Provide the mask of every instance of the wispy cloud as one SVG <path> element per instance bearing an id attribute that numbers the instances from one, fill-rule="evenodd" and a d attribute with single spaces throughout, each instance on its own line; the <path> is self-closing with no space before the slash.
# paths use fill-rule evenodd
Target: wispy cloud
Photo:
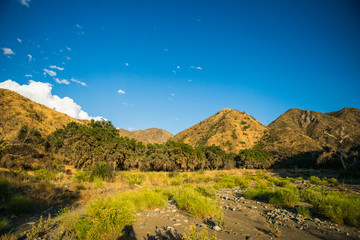
<path id="1" fill-rule="evenodd" d="M 20 4 L 21 4 L 29 8 L 29 3 L 32 1 L 30 0 L 20 0 Z"/>
<path id="2" fill-rule="evenodd" d="M 85 87 L 88 85 L 84 82 L 82 82 L 74 78 L 69 79 L 73 82 L 77 83 Z"/>
<path id="3" fill-rule="evenodd" d="M 64 47 L 69 51 L 73 50 L 69 47 Z"/>
<path id="4" fill-rule="evenodd" d="M 6 55 L 14 55 L 15 54 L 11 48 L 0 48 L 3 50 L 3 54 Z"/>
<path id="5" fill-rule="evenodd" d="M 125 66 L 129 66 L 129 63 L 125 63 Z"/>
<path id="6" fill-rule="evenodd" d="M 17 40 L 20 44 L 22 41 L 22 39 L 18 38 L 17 39 Z"/>
<path id="7" fill-rule="evenodd" d="M 44 105 L 55 110 L 66 114 L 74 118 L 81 119 L 85 119 L 89 120 L 91 119 L 100 120 L 104 118 L 100 117 L 93 117 L 89 116 L 86 112 L 82 110 L 80 106 L 74 102 L 74 100 L 68 97 L 61 97 L 52 94 L 52 85 L 49 83 L 37 82 L 30 79 L 29 84 L 20 85 L 16 82 L 9 79 L 9 80 L 0 83 L 0 88 L 8 89 L 16 92 L 36 102 Z"/>
<path id="8" fill-rule="evenodd" d="M 55 65 L 50 65 L 49 67 L 53 69 L 56 69 L 61 71 L 65 69 L 60 67 L 59 67 Z"/>
<path id="9" fill-rule="evenodd" d="M 120 88 L 117 92 L 120 94 L 126 94 L 125 91 L 121 90 Z"/>
<path id="10" fill-rule="evenodd" d="M 66 60 L 69 61 L 71 60 L 71 58 L 67 56 L 65 56 Z"/>
<path id="11" fill-rule="evenodd" d="M 32 55 L 28 54 L 27 57 L 28 55 L 29 61 L 32 61 L 32 57 L 33 59 Z"/>
<path id="12" fill-rule="evenodd" d="M 32 75 L 30 74 L 26 74 L 25 77 L 32 77 Z"/>
<path id="13" fill-rule="evenodd" d="M 52 77 L 56 76 L 56 72 L 52 71 L 53 70 L 43 69 L 44 71 L 44 73 L 43 73 L 45 77 L 46 75 L 47 74 Z"/>
<path id="14" fill-rule="evenodd" d="M 77 24 L 74 26 L 80 29 L 83 29 L 82 26 L 81 26 L 78 24 Z"/>
<path id="15" fill-rule="evenodd" d="M 202 70 L 202 68 L 198 66 L 197 67 L 193 66 L 191 66 L 191 69 Z"/>
<path id="16" fill-rule="evenodd" d="M 63 79 L 55 78 L 54 79 L 58 84 L 62 84 L 69 85 L 70 83 L 67 79 Z"/>

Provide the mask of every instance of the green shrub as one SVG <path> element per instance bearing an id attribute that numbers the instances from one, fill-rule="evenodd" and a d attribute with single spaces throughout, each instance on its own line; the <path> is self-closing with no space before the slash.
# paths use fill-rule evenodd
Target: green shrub
<path id="1" fill-rule="evenodd" d="M 134 221 L 135 208 L 133 204 L 129 201 L 125 201 L 117 198 L 110 198 L 106 199 L 101 199 L 91 202 L 88 206 L 86 212 L 86 217 L 79 219 L 75 224 L 75 229 L 78 239 L 105 239 L 108 235 L 119 237 L 122 235 L 122 230 L 127 226 L 131 225 Z"/>
<path id="2" fill-rule="evenodd" d="M 10 184 L 8 180 L 2 177 L 0 177 L 0 206 L 5 203 L 6 203 L 6 202 L 9 197 Z"/>
<path id="3" fill-rule="evenodd" d="M 126 201 L 126 200 L 131 202 L 138 211 L 142 211 L 148 209 L 157 208 L 161 208 L 166 206 L 166 203 L 164 195 L 160 192 L 147 190 L 141 190 L 143 191 L 137 190 L 139 191 L 132 191 L 126 192 L 117 196 L 116 197 L 117 200 Z"/>
<path id="4" fill-rule="evenodd" d="M 244 197 L 248 199 L 253 199 L 265 201 L 269 201 L 269 200 L 271 197 L 273 192 L 271 190 L 263 188 L 257 188 L 259 189 L 254 188 L 250 188 L 252 189 L 248 189 L 244 194 Z"/>
<path id="5" fill-rule="evenodd" d="M 212 199 L 216 199 L 217 197 L 216 191 L 212 187 L 203 185 L 197 185 L 199 186 L 195 186 L 197 187 L 194 189 L 202 195 L 206 197 L 208 197 Z"/>
<path id="6" fill-rule="evenodd" d="M 45 181 L 51 180 L 54 175 L 54 173 L 45 169 L 38 169 L 40 170 L 35 170 L 34 172 L 34 176 L 36 180 L 47 180 Z"/>
<path id="7" fill-rule="evenodd" d="M 78 171 L 77 171 L 74 176 L 73 179 L 74 182 L 83 182 L 90 181 L 90 173 L 82 170 Z"/>
<path id="8" fill-rule="evenodd" d="M 180 209 L 187 211 L 190 216 L 195 217 L 201 218 L 205 217 L 207 218 L 212 217 L 216 217 L 220 216 L 220 209 L 217 203 L 203 196 L 192 188 L 188 187 L 182 187 L 180 188 L 176 188 L 173 196 Z"/>
<path id="9" fill-rule="evenodd" d="M 16 214 L 22 214 L 29 213 L 33 211 L 34 207 L 33 201 L 31 199 L 20 194 L 16 194 L 18 195 L 14 195 L 9 201 L 8 206 L 11 213 Z"/>
<path id="10" fill-rule="evenodd" d="M 311 176 L 309 179 L 310 183 L 313 184 L 322 186 L 326 186 L 327 185 L 327 181 L 325 180 L 321 180 L 319 177 L 315 176 Z"/>
<path id="11" fill-rule="evenodd" d="M 299 193 L 297 189 L 283 188 L 282 188 L 275 190 L 275 191 L 270 198 L 269 202 L 273 204 L 280 205 L 286 207 L 293 207 L 299 203 Z"/>
<path id="12" fill-rule="evenodd" d="M 10 223 L 9 222 L 6 218 L 1 218 L 0 221 L 0 232 L 2 232 L 4 230 L 9 227 Z"/>
<path id="13" fill-rule="evenodd" d="M 110 180 L 114 177 L 114 173 L 113 170 L 108 163 L 107 163 L 103 161 L 97 163 L 92 167 L 91 172 L 91 179 L 96 178 L 100 178 L 103 180 Z"/>
<path id="14" fill-rule="evenodd" d="M 227 176 L 223 177 L 219 182 L 218 180 L 218 185 L 222 188 L 234 188 L 235 186 L 235 179 L 233 177 L 229 176 Z"/>
<path id="15" fill-rule="evenodd" d="M 104 183 L 98 178 L 95 178 L 94 181 L 94 188 L 96 189 L 100 189 L 104 187 Z"/>
<path id="16" fill-rule="evenodd" d="M 360 198 L 358 195 L 342 193 L 331 191 L 323 191 L 318 188 L 313 188 L 301 191 L 301 197 L 306 201 L 312 204 L 314 213 L 318 215 L 329 219 L 333 222 L 340 224 L 344 223 L 351 226 L 360 227 Z"/>
<path id="17" fill-rule="evenodd" d="M 297 214 L 298 214 L 305 217 L 311 217 L 311 214 L 310 209 L 302 205 L 301 205 L 296 208 L 297 210 Z"/>
<path id="18" fill-rule="evenodd" d="M 247 178 L 243 177 L 236 177 L 234 183 L 235 181 L 235 185 L 237 186 L 241 186 L 239 187 L 246 189 L 250 186 L 250 182 Z"/>

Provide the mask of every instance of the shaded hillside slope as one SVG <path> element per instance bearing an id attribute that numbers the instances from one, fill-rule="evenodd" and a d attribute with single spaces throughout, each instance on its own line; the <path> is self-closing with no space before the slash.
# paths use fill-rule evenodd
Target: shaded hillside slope
<path id="1" fill-rule="evenodd" d="M 145 143 L 143 144 L 154 143 L 164 143 L 173 137 L 174 135 L 162 129 L 155 128 L 151 128 L 149 129 L 134 131 L 130 131 L 123 129 L 119 129 L 119 132 L 120 136 L 132 138 L 136 139 L 136 140 Z"/>
<path id="2" fill-rule="evenodd" d="M 218 145 L 224 150 L 230 152 L 238 153 L 240 150 L 254 147 L 258 140 L 263 136 L 266 126 L 256 120 L 246 113 L 230 109 L 223 109 L 214 115 L 187 129 L 177 134 L 174 138 L 175 141 L 181 141 L 194 146 L 205 146 Z"/>

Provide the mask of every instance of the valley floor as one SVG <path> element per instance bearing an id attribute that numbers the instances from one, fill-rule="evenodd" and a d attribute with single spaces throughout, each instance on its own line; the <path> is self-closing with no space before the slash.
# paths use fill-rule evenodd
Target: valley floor
<path id="1" fill-rule="evenodd" d="M 223 224 L 218 224 L 212 217 L 190 217 L 188 209 L 180 208 L 174 200 L 166 200 L 165 204 L 159 207 L 153 206 L 136 212 L 134 222 L 122 231 L 121 238 L 110 236 L 101 239 L 183 239 L 185 233 L 189 237 L 185 239 L 206 239 L 193 237 L 195 233 L 207 232 L 208 237 L 216 235 L 216 239 L 230 240 L 237 239 L 360 239 L 360 228 L 334 223 L 325 218 L 317 217 L 305 217 L 297 213 L 296 207 L 284 207 L 259 200 L 243 198 L 246 188 L 238 186 L 225 186 L 218 180 L 215 200 L 221 207 Z M 47 191 L 47 194 L 63 198 L 62 202 L 51 198 L 47 207 L 30 214 L 11 214 L 4 212 L 9 223 L 7 227 L 2 230 L 3 235 L 0 239 L 81 239 L 68 224 L 64 224 L 61 211 L 65 207 L 78 216 L 84 216 L 89 202 L 102 198 L 113 197 L 124 192 L 135 191 L 141 191 L 145 189 L 155 189 L 179 188 L 184 184 L 193 184 L 192 186 L 207 184 L 211 185 L 214 180 L 220 176 L 248 176 L 251 181 L 250 187 L 253 187 L 253 181 L 259 181 L 260 176 L 268 176 L 276 178 L 288 176 L 305 178 L 315 175 L 329 178 L 334 177 L 334 172 L 307 170 L 292 171 L 288 170 L 272 171 L 241 170 L 216 171 L 201 173 L 178 173 L 173 176 L 168 173 L 149 173 L 125 172 L 116 177 L 116 181 L 106 182 L 73 182 L 77 170 L 67 165 L 68 175 L 64 175 L 61 179 L 51 180 L 52 189 L 39 188 L 39 182 L 32 182 L 27 185 L 23 183 L 17 183 L 19 188 L 25 188 L 25 192 L 39 191 Z M 358 185 L 353 185 L 352 190 L 344 189 L 358 195 Z M 308 184 L 306 180 L 299 179 L 295 184 Z M 51 219 L 47 220 L 47 215 L 51 213 Z M 43 220 L 39 222 L 40 215 L 44 216 Z M 194 228 L 191 236 L 191 228 Z M 182 182 L 179 186 L 177 181 Z M 347 188 L 346 184 L 342 189 Z M 59 193 L 55 191 L 64 191 Z"/>

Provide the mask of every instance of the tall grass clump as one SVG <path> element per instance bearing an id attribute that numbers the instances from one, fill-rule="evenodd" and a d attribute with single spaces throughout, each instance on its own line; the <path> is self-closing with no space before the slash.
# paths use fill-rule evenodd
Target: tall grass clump
<path id="1" fill-rule="evenodd" d="M 139 190 L 137 191 L 131 191 L 123 193 L 115 197 L 116 199 L 121 200 L 127 200 L 131 202 L 138 211 L 142 211 L 148 209 L 158 208 L 162 208 L 166 206 L 167 203 L 164 196 L 161 192 L 159 192 L 148 190 Z"/>
<path id="2" fill-rule="evenodd" d="M 342 224 L 347 224 L 351 226 L 360 227 L 360 196 L 353 194 L 346 194 L 338 192 L 332 191 L 323 191 L 317 187 L 312 189 L 306 189 L 301 192 L 301 196 L 303 200 L 308 202 L 312 204 L 313 206 L 312 210 L 316 215 L 324 217 L 335 223 Z"/>
<path id="3" fill-rule="evenodd" d="M 35 180 L 43 180 L 48 181 L 52 179 L 54 175 L 54 172 L 46 170 L 47 169 L 38 169 L 40 170 L 35 170 L 34 172 L 34 176 Z"/>
<path id="4" fill-rule="evenodd" d="M 235 185 L 240 187 L 246 189 L 250 186 L 250 180 L 245 177 L 236 177 L 235 180 Z"/>
<path id="5" fill-rule="evenodd" d="M 117 237 L 122 237 L 122 230 L 127 226 L 131 225 L 134 221 L 134 216 L 136 211 L 134 205 L 129 201 L 124 200 L 116 198 L 109 198 L 107 199 L 101 199 L 94 201 L 89 204 L 87 208 L 85 217 L 81 218 L 76 221 L 75 226 L 76 236 L 80 239 L 95 239 L 106 239 L 110 236 Z"/>
<path id="6" fill-rule="evenodd" d="M 265 183 L 259 182 L 255 185 L 255 186 L 249 189 L 244 193 L 244 197 L 248 199 L 253 199 L 265 201 L 269 201 L 273 193 L 273 191 L 268 188 Z"/>
<path id="7" fill-rule="evenodd" d="M 187 230 L 187 231 L 184 235 L 182 239 L 185 240 L 217 240 L 216 232 L 209 238 L 206 230 L 200 231 L 202 232 L 197 231 L 195 226 L 193 223 Z"/>
<path id="8" fill-rule="evenodd" d="M 9 220 L 5 218 L 1 218 L 0 221 L 0 232 L 4 230 L 10 226 Z"/>
<path id="9" fill-rule="evenodd" d="M 214 201 L 204 196 L 198 192 L 194 188 L 187 186 L 182 187 L 174 189 L 173 197 L 177 204 L 180 209 L 187 211 L 190 216 L 195 217 L 202 218 L 219 217 L 221 212 L 217 202 Z"/>
<path id="10" fill-rule="evenodd" d="M 113 170 L 109 164 L 103 161 L 97 163 L 92 167 L 91 172 L 90 179 L 99 178 L 103 180 L 109 180 L 113 179 L 114 175 L 114 171 Z"/>
<path id="11" fill-rule="evenodd" d="M 299 203 L 299 193 L 298 189 L 294 188 L 280 188 L 276 190 L 275 190 L 271 197 L 270 196 L 269 202 L 273 204 L 280 205 L 286 207 L 293 207 Z"/>
<path id="12" fill-rule="evenodd" d="M 82 170 L 78 171 L 74 174 L 73 181 L 78 183 L 90 181 L 90 173 Z"/>
<path id="13" fill-rule="evenodd" d="M 14 214 L 24 214 L 32 212 L 34 209 L 34 205 L 33 201 L 29 198 L 20 194 L 16 194 L 9 200 L 8 205 L 9 210 Z"/>

